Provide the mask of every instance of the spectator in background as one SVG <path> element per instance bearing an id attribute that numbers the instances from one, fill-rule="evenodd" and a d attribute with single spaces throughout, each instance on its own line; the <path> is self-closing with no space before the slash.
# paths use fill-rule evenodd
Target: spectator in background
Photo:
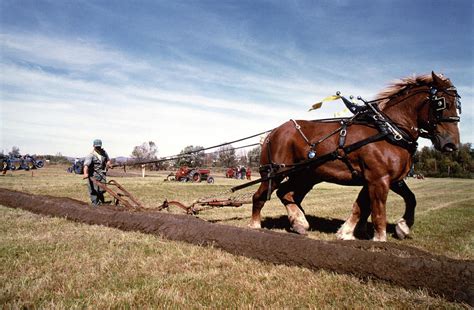
<path id="1" fill-rule="evenodd" d="M 241 178 L 240 176 L 241 179 L 245 179 L 246 175 L 246 169 L 243 165 L 240 170 L 240 174 Z"/>

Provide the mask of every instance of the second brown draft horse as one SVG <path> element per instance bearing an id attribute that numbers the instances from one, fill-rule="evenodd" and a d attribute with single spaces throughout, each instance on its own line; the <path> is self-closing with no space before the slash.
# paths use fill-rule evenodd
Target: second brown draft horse
<path id="1" fill-rule="evenodd" d="M 406 204 L 406 212 L 397 224 L 397 229 L 407 234 L 414 221 L 416 200 L 414 196 L 403 180 L 412 166 L 417 138 L 422 137 L 431 139 L 436 149 L 447 152 L 456 150 L 460 142 L 458 125 L 461 108 L 458 94 L 450 79 L 433 74 L 407 78 L 395 83 L 380 93 L 376 99 L 365 103 L 365 107 L 354 109 L 356 115 L 351 118 L 308 121 L 302 120 L 291 120 L 274 129 L 266 138 L 262 147 L 260 174 L 264 180 L 254 195 L 250 228 L 261 228 L 261 210 L 273 191 L 277 190 L 277 195 L 287 210 L 291 229 L 300 234 L 305 234 L 309 227 L 300 203 L 315 184 L 325 181 L 343 185 L 356 185 L 363 186 L 352 208 L 352 213 L 337 233 L 337 238 L 346 240 L 354 239 L 354 231 L 357 225 L 365 224 L 370 214 L 375 229 L 373 241 L 386 241 L 386 201 L 390 189 L 403 197 Z"/>

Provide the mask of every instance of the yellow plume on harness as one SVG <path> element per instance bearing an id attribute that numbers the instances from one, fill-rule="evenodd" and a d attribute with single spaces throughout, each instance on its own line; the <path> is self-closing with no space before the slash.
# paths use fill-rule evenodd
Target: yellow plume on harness
<path id="1" fill-rule="evenodd" d="M 333 101 L 341 98 L 341 96 L 337 95 L 331 95 L 333 96 L 329 96 L 318 102 L 312 105 L 308 112 L 313 110 L 318 109 L 322 107 L 323 102 Z"/>
<path id="2" fill-rule="evenodd" d="M 322 107 L 323 102 L 333 101 L 339 99 L 342 97 L 338 91 L 338 94 L 336 95 L 329 96 L 318 102 L 312 105 L 308 112 L 313 110 L 318 109 Z M 340 117 L 349 112 L 351 111 L 346 107 L 345 109 L 339 112 L 335 113 L 334 112 L 334 117 Z M 355 103 L 351 96 L 351 100 L 355 105 Z"/>
<path id="3" fill-rule="evenodd" d="M 341 117 L 345 115 L 349 112 L 351 111 L 347 108 L 345 108 L 345 109 L 339 112 L 334 113 L 334 117 L 336 118 Z"/>

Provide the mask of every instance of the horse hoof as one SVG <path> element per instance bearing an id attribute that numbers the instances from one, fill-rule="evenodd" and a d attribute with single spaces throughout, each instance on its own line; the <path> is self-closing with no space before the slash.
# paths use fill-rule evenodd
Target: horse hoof
<path id="1" fill-rule="evenodd" d="M 372 241 L 379 242 L 386 242 L 387 240 L 386 233 L 384 232 L 382 233 L 378 233 L 380 234 L 375 233 L 373 238 Z"/>
<path id="2" fill-rule="evenodd" d="M 253 223 L 249 223 L 248 226 L 250 229 L 261 229 L 261 225 L 259 224 Z"/>
<path id="3" fill-rule="evenodd" d="M 294 225 L 291 227 L 291 231 L 292 231 L 300 235 L 307 235 L 307 230 L 303 227 L 305 226 L 299 225 Z"/>
<path id="4" fill-rule="evenodd" d="M 402 240 L 409 236 L 410 232 L 410 230 L 405 220 L 404 219 L 400 219 L 397 223 L 395 227 L 396 234 L 398 238 Z"/>
<path id="5" fill-rule="evenodd" d="M 356 240 L 355 236 L 353 234 L 343 233 L 338 233 L 340 232 L 336 233 L 336 239 L 339 240 Z"/>

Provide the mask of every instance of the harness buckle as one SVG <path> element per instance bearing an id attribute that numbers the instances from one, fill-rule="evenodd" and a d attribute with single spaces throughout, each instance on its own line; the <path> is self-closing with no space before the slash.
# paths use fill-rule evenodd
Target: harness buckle
<path id="1" fill-rule="evenodd" d="M 347 135 L 347 131 L 345 128 L 341 130 L 340 135 L 340 136 L 345 137 Z"/>

